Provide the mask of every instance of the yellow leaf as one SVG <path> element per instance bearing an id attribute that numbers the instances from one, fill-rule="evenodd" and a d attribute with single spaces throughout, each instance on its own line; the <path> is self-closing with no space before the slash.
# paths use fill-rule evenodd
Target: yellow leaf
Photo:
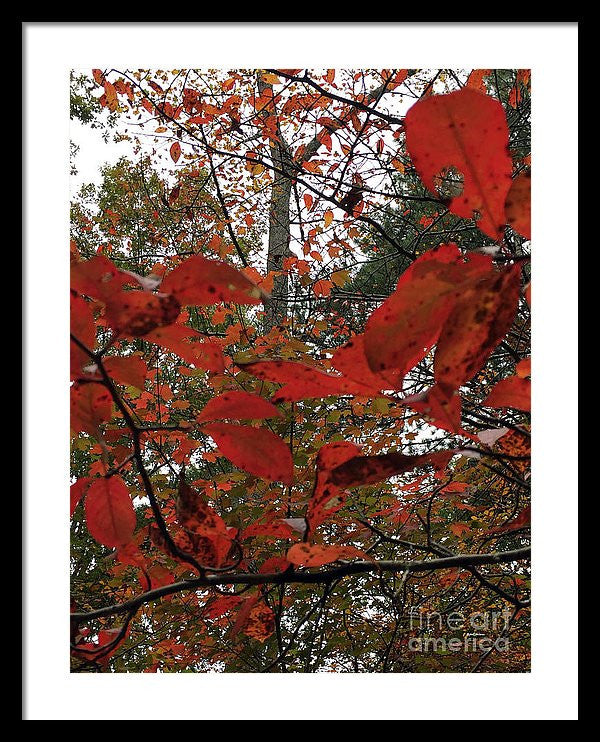
<path id="1" fill-rule="evenodd" d="M 270 85 L 276 85 L 281 84 L 279 77 L 273 73 L 263 73 L 262 76 L 263 81 Z"/>
<path id="2" fill-rule="evenodd" d="M 331 210 L 327 210 L 324 215 L 324 219 L 325 227 L 329 227 L 332 222 L 333 218 L 333 213 Z"/>
<path id="3" fill-rule="evenodd" d="M 395 158 L 393 158 L 391 163 L 394 167 L 396 169 L 402 173 L 406 172 L 405 171 L 405 167 L 403 163 L 399 160 Z"/>
<path id="4" fill-rule="evenodd" d="M 335 272 L 331 275 L 331 279 L 336 285 L 340 287 L 344 285 L 348 281 L 349 275 L 349 270 L 341 270 Z"/>

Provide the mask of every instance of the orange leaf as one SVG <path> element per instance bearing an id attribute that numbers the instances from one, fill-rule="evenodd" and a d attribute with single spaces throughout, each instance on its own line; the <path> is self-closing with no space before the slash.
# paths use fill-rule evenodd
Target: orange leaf
<path id="1" fill-rule="evenodd" d="M 474 69 L 470 74 L 467 80 L 466 85 L 468 87 L 486 94 L 486 87 L 483 78 L 487 76 L 491 73 L 491 69 Z"/>
<path id="2" fill-rule="evenodd" d="M 516 369 L 516 375 L 523 378 L 530 377 L 531 375 L 531 358 L 527 358 L 522 360 L 517 364 Z"/>
<path id="3" fill-rule="evenodd" d="M 484 402 L 484 406 L 499 408 L 508 407 L 525 411 L 530 411 L 531 407 L 531 380 L 514 376 L 509 378 L 502 380 L 495 385 L 490 394 Z"/>
<path id="4" fill-rule="evenodd" d="M 336 284 L 329 280 L 323 279 L 318 281 L 313 284 L 313 290 L 314 294 L 318 297 L 320 296 L 325 297 L 330 296 L 332 287 Z"/>
<path id="5" fill-rule="evenodd" d="M 179 143 L 180 142 L 175 142 L 171 145 L 170 150 L 170 155 L 172 159 L 175 163 L 179 160 L 181 153 L 181 147 Z"/>
<path id="6" fill-rule="evenodd" d="M 288 551 L 286 557 L 288 561 L 295 565 L 309 567 L 316 567 L 331 563 L 340 559 L 347 559 L 355 556 L 364 559 L 371 559 L 366 553 L 354 547 L 348 546 L 314 545 L 303 543 L 299 543 L 292 546 Z"/>

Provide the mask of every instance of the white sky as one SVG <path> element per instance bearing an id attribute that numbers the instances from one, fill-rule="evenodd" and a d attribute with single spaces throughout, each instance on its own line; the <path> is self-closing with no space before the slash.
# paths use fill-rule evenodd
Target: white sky
<path id="1" fill-rule="evenodd" d="M 115 163 L 120 157 L 131 155 L 131 143 L 126 141 L 116 143 L 112 141 L 112 135 L 108 142 L 102 140 L 102 130 L 98 128 L 94 129 L 88 124 L 84 124 L 78 120 L 70 120 L 70 138 L 79 148 L 74 161 L 78 174 L 70 177 L 70 191 L 73 196 L 83 184 L 92 183 L 99 185 L 101 181 L 100 168 L 106 163 Z"/>

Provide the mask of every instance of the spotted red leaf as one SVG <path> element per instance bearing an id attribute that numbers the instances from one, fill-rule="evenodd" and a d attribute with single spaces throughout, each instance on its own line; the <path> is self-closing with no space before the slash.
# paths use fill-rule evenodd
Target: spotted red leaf
<path id="1" fill-rule="evenodd" d="M 167 294 L 159 294 L 141 290 L 120 291 L 106 300 L 106 316 L 109 323 L 119 334 L 135 337 L 143 336 L 156 328 L 172 324 L 180 314 L 180 304 L 174 296 Z"/>
<path id="2" fill-rule="evenodd" d="M 213 438 L 221 454 L 227 458 L 237 467 L 255 476 L 271 481 L 281 481 L 288 485 L 293 483 L 293 462 L 289 447 L 281 438 L 265 428 L 257 428 L 227 423 L 210 423 L 203 426 L 202 430 Z"/>
<path id="3" fill-rule="evenodd" d="M 520 291 L 520 265 L 516 264 L 502 271 L 495 271 L 470 286 L 457 300 L 444 324 L 436 349 L 434 361 L 434 375 L 436 383 L 444 383 L 455 389 L 473 377 L 482 367 L 489 356 L 511 327 L 517 310 Z"/>
<path id="4" fill-rule="evenodd" d="M 418 258 L 401 276 L 393 293 L 369 318 L 364 336 L 364 349 L 368 364 L 374 373 L 389 375 L 390 370 L 394 370 L 398 376 L 403 376 L 421 360 L 438 339 L 443 326 L 457 300 L 463 296 L 464 289 L 492 271 L 492 259 L 488 256 L 473 254 L 463 257 L 455 244 L 446 244 L 428 251 Z"/>
<path id="5" fill-rule="evenodd" d="M 211 305 L 221 302 L 232 302 L 240 304 L 259 304 L 265 293 L 255 285 L 249 278 L 229 264 L 215 260 L 209 260 L 200 255 L 194 255 L 186 260 L 164 277 L 160 291 L 173 294 L 182 305 Z"/>
<path id="6" fill-rule="evenodd" d="M 371 456 L 356 456 L 338 466 L 331 471 L 330 479 L 333 484 L 342 487 L 359 486 L 382 481 L 392 476 L 410 471 L 417 467 L 431 465 L 438 470 L 445 467 L 452 456 L 453 451 L 442 451 L 437 453 L 409 456 L 395 452 Z"/>
<path id="7" fill-rule="evenodd" d="M 176 502 L 176 510 L 177 520 L 187 533 L 192 543 L 192 549 L 184 547 L 184 551 L 198 552 L 199 543 L 197 537 L 207 540 L 210 544 L 203 543 L 204 550 L 210 550 L 210 560 L 206 562 L 212 565 L 219 565 L 223 564 L 231 548 L 232 543 L 227 526 L 221 517 L 207 502 L 205 496 L 187 484 L 184 480 L 180 479 Z"/>
<path id="8" fill-rule="evenodd" d="M 200 422 L 227 419 L 233 420 L 256 419 L 263 419 L 281 417 L 281 412 L 272 404 L 263 398 L 243 391 L 229 391 L 210 399 L 196 419 Z"/>
<path id="9" fill-rule="evenodd" d="M 486 234 L 494 239 L 501 238 L 506 222 L 504 206 L 511 183 L 512 162 L 508 150 L 508 128 L 503 108 L 498 100 L 466 87 L 458 91 L 443 95 L 433 95 L 421 100 L 411 107 L 405 116 L 406 145 L 419 176 L 431 191 L 436 192 L 436 178 L 450 166 L 463 175 L 464 180 L 462 193 L 449 201 L 449 209 L 458 216 L 469 219 L 480 217 L 476 224 Z"/>
<path id="10" fill-rule="evenodd" d="M 136 523 L 136 515 L 128 488 L 120 476 L 116 475 L 109 478 L 102 477 L 93 481 L 90 485 L 86 495 L 85 504 L 86 523 L 90 534 L 100 543 L 108 547 L 116 547 L 121 546 L 129 542 L 133 535 Z"/>

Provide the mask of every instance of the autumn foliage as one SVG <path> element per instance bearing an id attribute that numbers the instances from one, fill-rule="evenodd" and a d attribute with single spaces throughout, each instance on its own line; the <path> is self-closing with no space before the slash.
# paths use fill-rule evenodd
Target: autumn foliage
<path id="1" fill-rule="evenodd" d="M 99 105 L 153 135 L 170 171 L 152 193 L 149 177 L 121 164 L 95 211 L 76 201 L 72 209 L 71 302 L 72 578 L 71 649 L 74 671 L 403 672 L 522 671 L 528 668 L 530 383 L 530 152 L 512 148 L 517 122 L 528 119 L 529 71 L 502 71 L 501 84 L 485 69 L 457 75 L 414 70 L 268 70 L 178 74 L 93 70 Z M 444 635 L 437 623 L 424 629 L 413 617 L 459 610 L 466 615 L 508 609 L 509 620 L 488 634 L 510 638 L 510 649 L 414 652 L 410 639 Z M 387 103 L 391 92 L 400 94 L 404 110 Z"/>

